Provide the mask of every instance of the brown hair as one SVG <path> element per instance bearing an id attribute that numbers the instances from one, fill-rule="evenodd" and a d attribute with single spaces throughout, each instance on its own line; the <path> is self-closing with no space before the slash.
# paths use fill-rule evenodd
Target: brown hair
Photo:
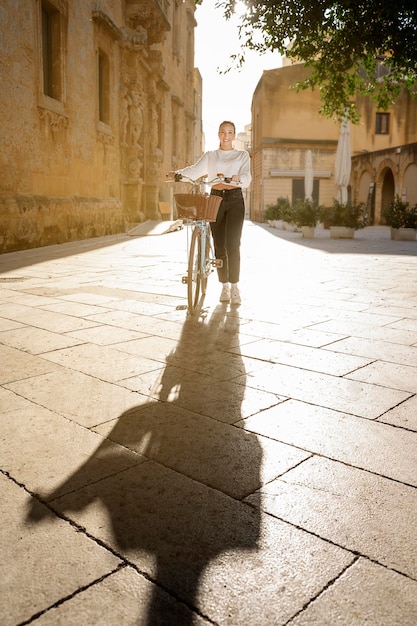
<path id="1" fill-rule="evenodd" d="M 221 128 L 224 125 L 228 124 L 232 126 L 234 130 L 235 135 L 236 133 L 236 129 L 235 125 L 232 121 L 226 120 L 219 125 L 219 132 Z"/>

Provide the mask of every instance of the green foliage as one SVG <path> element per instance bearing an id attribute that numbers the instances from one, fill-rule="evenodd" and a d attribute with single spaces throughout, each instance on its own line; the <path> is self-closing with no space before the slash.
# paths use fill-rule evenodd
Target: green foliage
<path id="1" fill-rule="evenodd" d="M 284 197 L 278 197 L 275 204 L 271 204 L 266 206 L 264 213 L 264 220 L 269 221 L 280 220 L 289 221 L 289 216 L 291 207 L 288 198 Z"/>
<path id="2" fill-rule="evenodd" d="M 320 212 L 321 213 L 320 217 L 326 228 L 333 226 L 344 226 L 349 228 L 360 229 L 368 225 L 368 217 L 366 211 L 365 203 L 354 204 L 350 203 L 343 204 L 334 199 L 332 207 L 323 207 Z"/>
<path id="3" fill-rule="evenodd" d="M 298 227 L 306 226 L 315 227 L 318 223 L 320 221 L 321 209 L 316 203 L 308 199 L 303 200 L 297 199 L 292 209 L 292 217 L 291 221 Z"/>
<path id="4" fill-rule="evenodd" d="M 390 205 L 383 208 L 382 213 L 382 217 L 387 224 L 393 228 L 412 228 L 417 229 L 417 205 L 411 206 L 409 202 L 402 201 L 400 197 L 398 195 Z"/>
<path id="5" fill-rule="evenodd" d="M 380 110 L 387 110 L 397 98 L 404 87 L 416 96 L 417 74 L 417 3 L 413 0 L 400 0 L 391 3 L 378 0 L 321 0 L 315 3 L 308 0 L 241 0 L 248 10 L 240 13 L 239 33 L 243 49 L 231 58 L 239 65 L 244 64 L 245 48 L 262 53 L 275 50 L 295 61 L 304 62 L 310 71 L 306 80 L 296 85 L 297 89 L 316 88 L 320 90 L 322 104 L 321 113 L 327 116 L 347 117 L 354 122 L 358 122 L 358 112 L 352 101 L 359 94 L 366 95 L 375 100 Z M 222 9 L 226 18 L 231 18 L 237 0 L 217 0 L 216 6 Z"/>

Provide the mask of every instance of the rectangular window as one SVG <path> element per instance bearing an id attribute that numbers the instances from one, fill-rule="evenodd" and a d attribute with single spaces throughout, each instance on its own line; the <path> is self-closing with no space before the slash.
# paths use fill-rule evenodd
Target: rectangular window
<path id="1" fill-rule="evenodd" d="M 292 204 L 296 204 L 295 203 L 297 199 L 304 201 L 305 197 L 305 192 L 304 179 L 292 179 Z M 313 191 L 312 198 L 315 203 L 319 204 L 319 191 L 320 183 L 319 179 L 314 179 L 313 184 Z"/>
<path id="2" fill-rule="evenodd" d="M 173 53 L 178 57 L 180 53 L 180 10 L 179 4 L 177 0 L 173 4 L 173 14 L 172 37 L 172 41 Z"/>
<path id="3" fill-rule="evenodd" d="M 389 124 L 390 114 L 388 113 L 378 113 L 377 111 L 376 116 L 375 134 L 388 134 L 389 132 Z"/>
<path id="4" fill-rule="evenodd" d="M 186 64 L 187 72 L 192 72 L 194 67 L 194 45 L 193 47 L 194 39 L 194 28 L 193 26 L 187 29 L 187 36 L 186 59 Z"/>
<path id="5" fill-rule="evenodd" d="M 41 6 L 42 16 L 42 57 L 43 79 L 43 93 L 49 97 L 59 100 L 62 100 L 62 74 L 61 70 L 62 66 L 61 45 L 62 32 L 61 21 L 61 16 L 59 12 L 54 6 L 47 2 L 43 1 Z"/>
<path id="6" fill-rule="evenodd" d="M 110 118 L 110 88 L 109 81 L 110 83 L 109 70 L 109 57 L 101 50 L 99 50 L 98 55 L 98 97 L 99 121 L 109 124 Z"/>

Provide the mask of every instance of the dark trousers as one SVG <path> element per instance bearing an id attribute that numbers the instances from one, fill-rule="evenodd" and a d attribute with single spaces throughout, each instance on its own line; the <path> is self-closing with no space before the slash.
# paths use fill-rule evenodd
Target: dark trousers
<path id="1" fill-rule="evenodd" d="M 222 200 L 219 210 L 216 222 L 211 223 L 211 227 L 215 250 L 216 259 L 221 259 L 223 263 L 222 267 L 218 268 L 218 278 L 221 283 L 229 282 L 234 283 L 239 282 L 240 272 L 240 248 L 241 236 L 244 219 L 245 209 L 243 197 L 241 189 L 235 189 L 226 191 L 212 190 L 212 194 L 222 196 Z"/>

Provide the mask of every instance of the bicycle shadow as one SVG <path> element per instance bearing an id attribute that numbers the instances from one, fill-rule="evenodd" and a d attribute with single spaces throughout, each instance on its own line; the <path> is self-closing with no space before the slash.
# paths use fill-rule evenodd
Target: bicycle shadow
<path id="1" fill-rule="evenodd" d="M 134 565 L 155 583 L 147 608 L 141 607 L 137 623 L 145 625 L 165 624 L 186 626 L 195 622 L 196 614 L 207 614 L 215 599 L 213 588 L 217 583 L 208 569 L 220 555 L 243 553 L 257 549 L 260 532 L 260 508 L 242 503 L 243 498 L 259 489 L 261 482 L 262 449 L 256 436 L 228 423 L 240 419 L 244 385 L 235 385 L 229 381 L 244 372 L 244 364 L 240 356 L 227 351 L 238 342 L 239 318 L 224 305 L 218 307 L 206 322 L 187 317 L 176 350 L 169 355 L 162 377 L 156 382 L 158 399 L 124 412 L 110 425 L 103 425 L 97 430 L 107 438 L 83 465 L 51 493 L 41 496 L 57 514 L 69 517 Z M 27 518 L 32 522 L 38 522 L 45 508 L 35 504 Z M 101 462 L 106 468 L 105 475 L 91 485 L 91 477 Z"/>

